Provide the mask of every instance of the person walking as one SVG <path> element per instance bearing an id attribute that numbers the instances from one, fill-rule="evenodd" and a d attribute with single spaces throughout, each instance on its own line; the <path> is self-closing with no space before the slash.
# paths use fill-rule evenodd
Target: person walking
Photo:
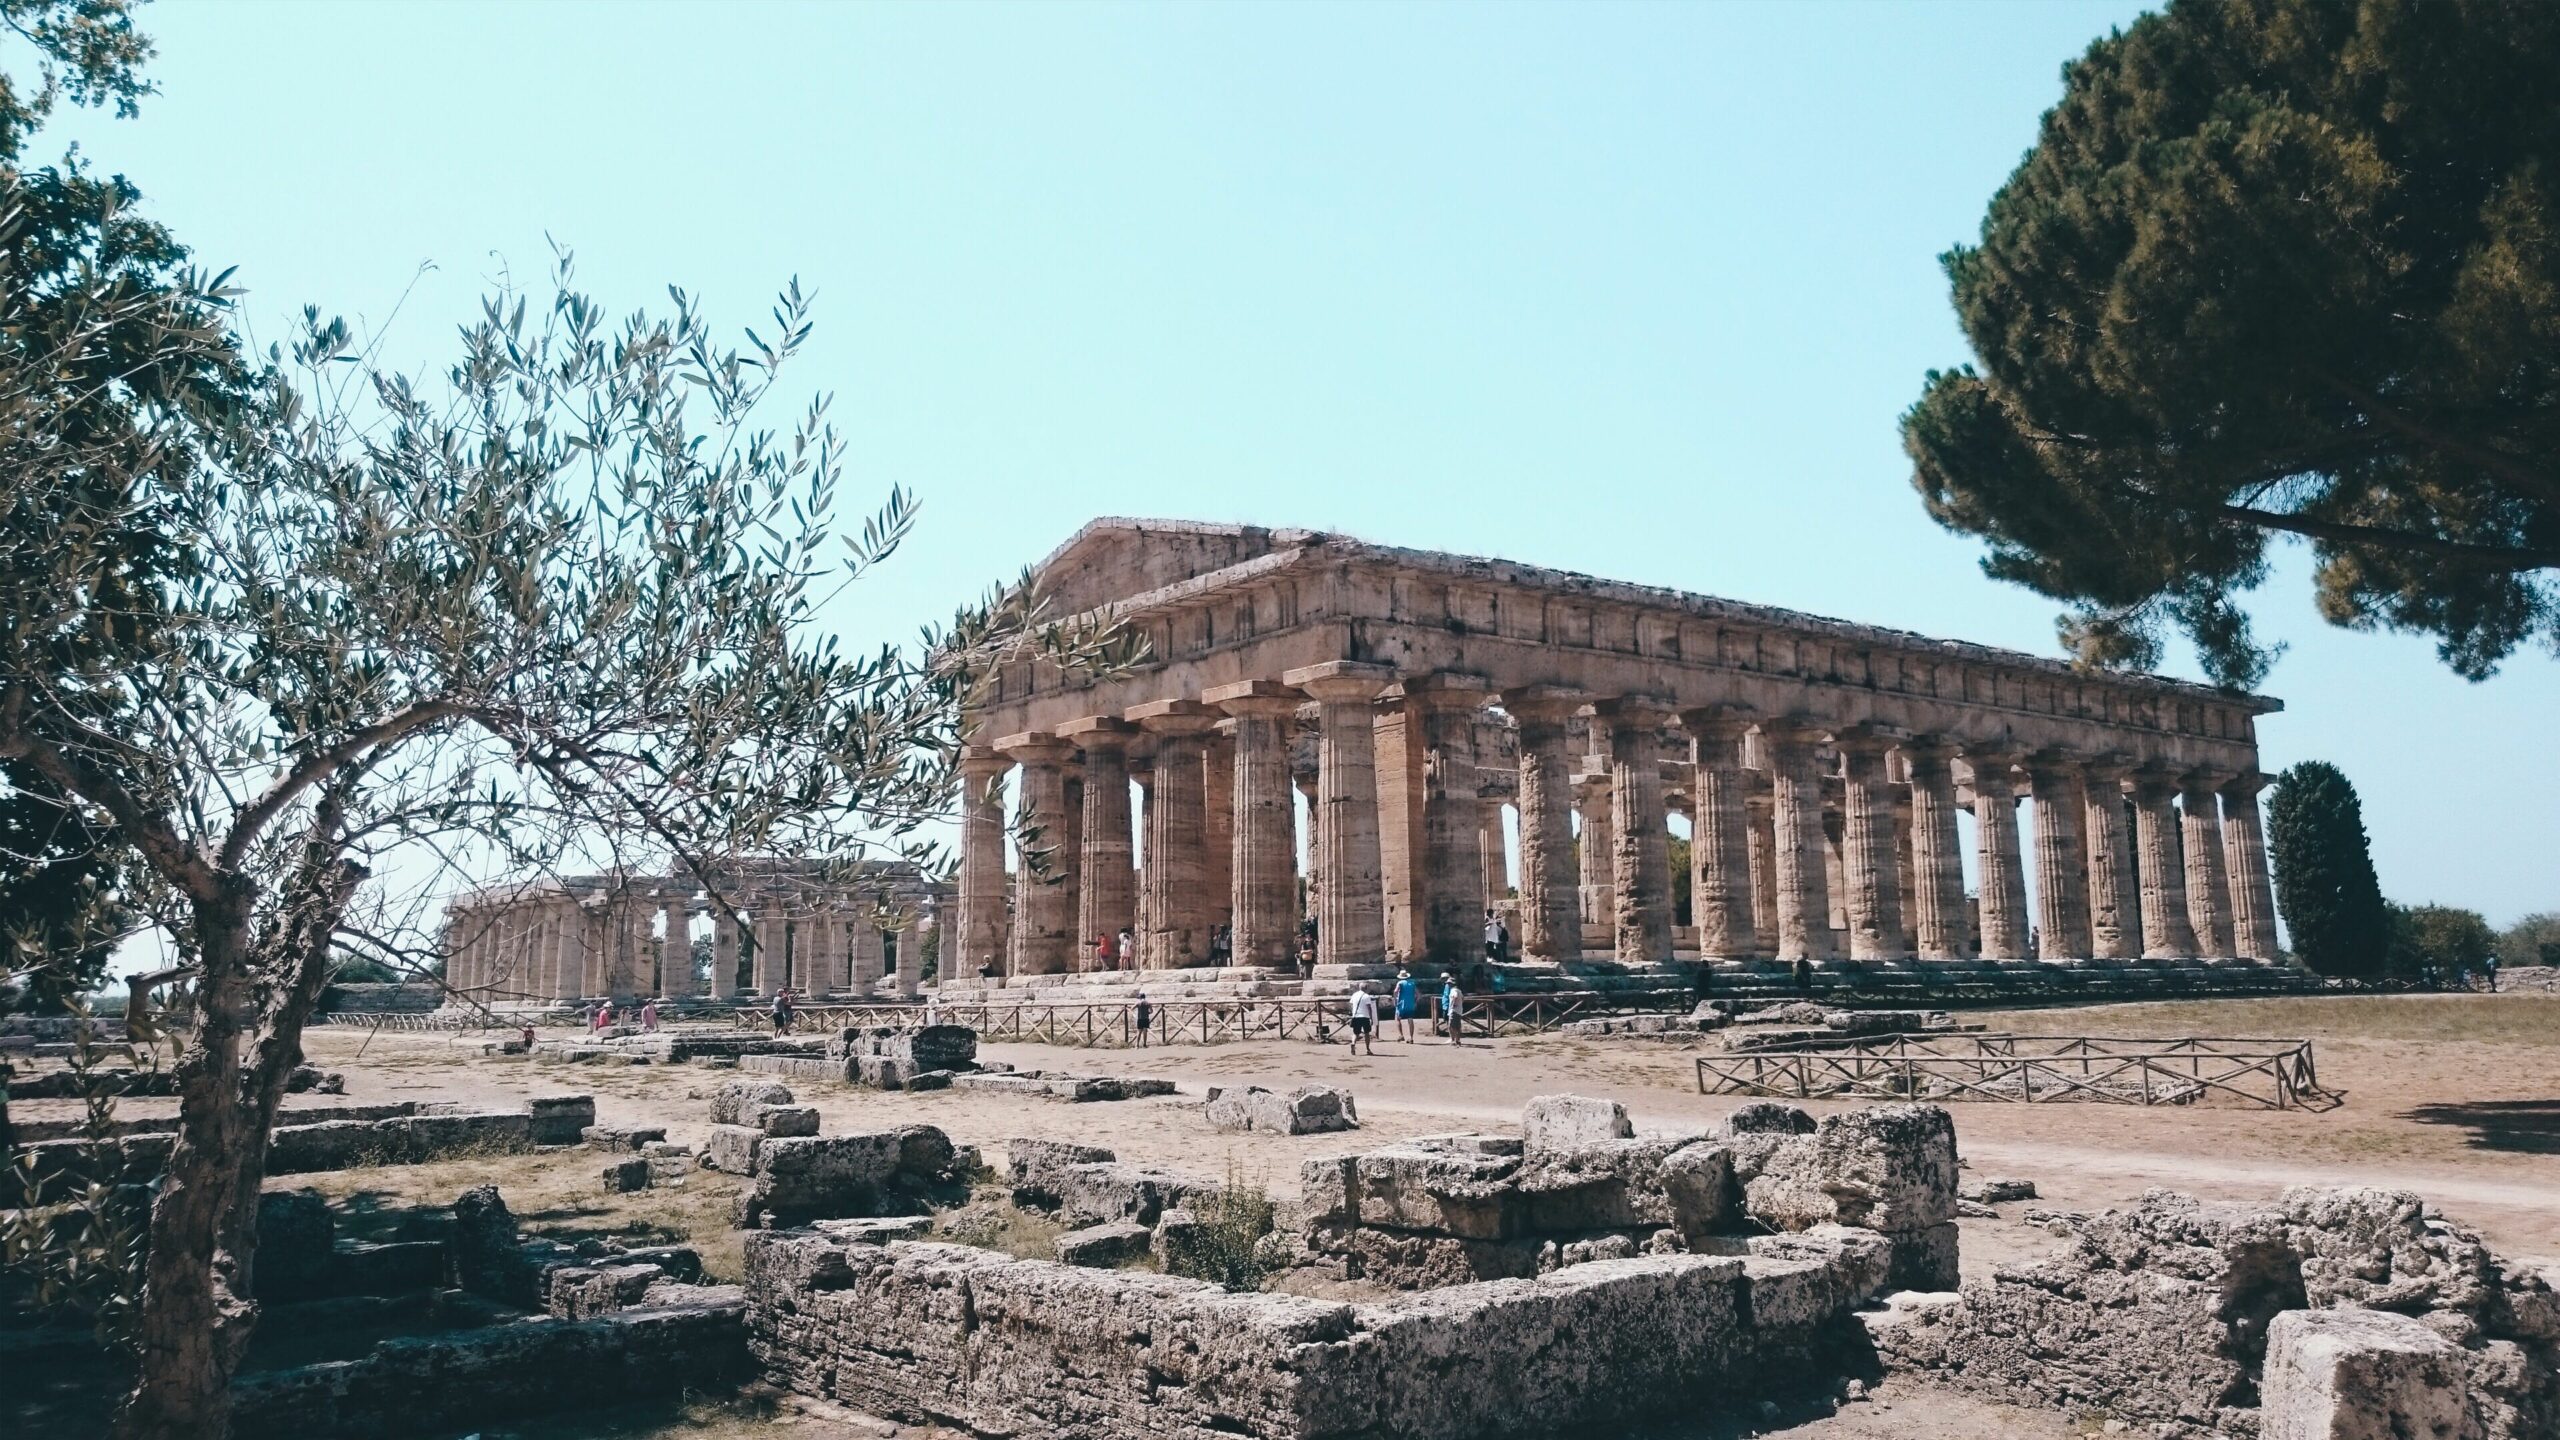
<path id="1" fill-rule="evenodd" d="M 2499 988 L 2498 981 L 2500 962 L 2497 956 L 2493 954 L 2484 959 L 2483 968 L 2489 993 L 2497 993 Z"/>
<path id="2" fill-rule="evenodd" d="M 1377 1023 L 1377 1000 L 1364 983 L 1354 983 L 1350 997 L 1350 1012 L 1351 1052 L 1358 1055 L 1365 1045 L 1368 1053 L 1374 1055 L 1374 1033 Z"/>
<path id="3" fill-rule="evenodd" d="M 1394 991 L 1394 1017 L 1399 1027 L 1399 1040 L 1404 1043 L 1411 1043 L 1414 1038 L 1413 1023 L 1419 1008 L 1418 987 L 1409 969 L 1399 969 Z"/>
<path id="4" fill-rule="evenodd" d="M 1497 911 L 1486 909 L 1483 928 L 1484 953 L 1488 961 L 1499 961 L 1502 953 L 1502 926 Z"/>
<path id="5" fill-rule="evenodd" d="M 1153 1006 L 1143 990 L 1134 994 L 1134 1017 L 1136 1032 L 1136 1043 L 1139 1048 L 1146 1048 L 1149 1044 L 1149 1032 L 1153 1017 Z"/>
<path id="6" fill-rule="evenodd" d="M 770 1007 L 770 1018 L 775 1035 L 785 1035 L 789 1033 L 792 1019 L 791 992 L 787 986 L 777 990 Z"/>
<path id="7" fill-rule="evenodd" d="M 1116 940 L 1116 962 L 1113 968 L 1123 970 L 1133 968 L 1136 954 L 1136 941 L 1131 929 L 1124 927 L 1118 933 Z"/>
<path id="8" fill-rule="evenodd" d="M 1809 994 L 1812 988 L 1813 974 L 1813 966 L 1808 958 L 1799 955 L 1793 963 L 1793 975 L 1794 987 L 1799 994 Z"/>
<path id="9" fill-rule="evenodd" d="M 658 1027 L 658 1014 L 656 1001 L 653 997 L 643 1002 L 640 1012 L 640 1022 L 643 1033 L 654 1033 Z"/>
<path id="10" fill-rule="evenodd" d="M 1116 959 L 1112 937 L 1108 935 L 1096 936 L 1093 945 L 1093 969 L 1097 971 L 1108 971 L 1116 968 Z"/>
<path id="11" fill-rule="evenodd" d="M 1463 1045 L 1463 1015 L 1465 995 L 1454 972 L 1444 972 L 1440 1003 L 1443 1018 L 1453 1045 Z"/>

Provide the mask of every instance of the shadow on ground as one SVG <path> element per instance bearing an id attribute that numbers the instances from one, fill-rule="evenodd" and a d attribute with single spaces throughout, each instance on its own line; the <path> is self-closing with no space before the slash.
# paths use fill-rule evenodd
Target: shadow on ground
<path id="1" fill-rule="evenodd" d="M 2423 1105 L 2404 1112 L 2402 1117 L 2422 1124 L 2458 1126 L 2470 1131 L 2468 1144 L 2475 1148 L 2530 1154 L 2560 1154 L 2560 1100 L 2521 1100 L 2517 1101 L 2461 1102 Z"/>

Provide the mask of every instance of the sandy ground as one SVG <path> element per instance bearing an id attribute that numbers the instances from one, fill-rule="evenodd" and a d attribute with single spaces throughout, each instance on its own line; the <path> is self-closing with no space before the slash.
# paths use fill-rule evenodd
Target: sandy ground
<path id="1" fill-rule="evenodd" d="M 2273 1112 L 2214 1104 L 2183 1107 L 1967 1104 L 1954 1106 L 1961 1148 L 1973 1173 L 2033 1179 L 2047 1204 L 2089 1208 L 2124 1202 L 2157 1185 L 2228 1199 L 2267 1198 L 2291 1184 L 2374 1184 L 2416 1191 L 2514 1256 L 2560 1269 L 2560 995 L 2350 997 L 2113 1006 L 1967 1016 L 2018 1034 L 2310 1037 L 2323 1083 L 2345 1097 L 2335 1110 Z M 932 1123 L 995 1159 L 1012 1136 L 1067 1138 L 1113 1148 L 1125 1158 L 1257 1181 L 1276 1194 L 1295 1194 L 1299 1162 L 1414 1134 L 1509 1127 L 1529 1096 L 1567 1091 L 1622 1100 L 1644 1130 L 1704 1129 L 1742 1101 L 1696 1093 L 1694 1051 L 1651 1043 L 1545 1037 L 1449 1044 L 1383 1042 L 1374 1057 L 1299 1041 L 1092 1051 L 991 1044 L 982 1056 L 1028 1068 L 1169 1076 L 1184 1092 L 1176 1099 L 1073 1105 L 951 1091 L 909 1095 L 801 1085 L 831 1132 L 910 1122 Z M 498 1181 L 532 1229 L 690 1240 L 716 1273 L 735 1274 L 738 1239 L 724 1219 L 734 1182 L 704 1171 L 676 1189 L 607 1198 L 594 1186 L 595 1157 L 576 1152 L 279 1179 L 275 1185 L 315 1185 L 342 1201 L 354 1230 L 396 1234 L 407 1206 L 444 1204 L 470 1184 Z M 531 1095 L 592 1093 L 604 1122 L 664 1125 L 676 1140 L 699 1143 L 709 1128 L 702 1093 L 732 1072 L 687 1066 L 550 1066 L 480 1054 L 481 1038 L 326 1029 L 311 1032 L 309 1058 L 346 1073 L 349 1102 L 412 1099 L 518 1104 Z M 2080 1423 L 1898 1384 L 1838 1412 L 1630 1431 L 1657 1440 L 1714 1440 L 1748 1431 L 1818 1440 L 2035 1440 L 2084 1433 Z M 1343 1085 L 1356 1096 L 1365 1126 L 1357 1134 L 1298 1137 L 1216 1135 L 1200 1124 L 1196 1107 L 1204 1086 L 1255 1083 L 1281 1087 L 1314 1081 Z M 811 1436 L 880 1435 L 880 1426 L 784 1402 L 742 1419 L 701 1416 L 621 1427 L 624 1436 L 791 1430 Z M 2058 1242 L 2006 1215 L 1964 1224 L 1967 1273 L 2040 1253 Z M 153 1113 L 172 1102 L 133 1101 L 126 1113 Z"/>

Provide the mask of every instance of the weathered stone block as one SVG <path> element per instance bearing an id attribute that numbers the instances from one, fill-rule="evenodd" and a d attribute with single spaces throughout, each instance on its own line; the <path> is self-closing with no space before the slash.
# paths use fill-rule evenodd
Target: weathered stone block
<path id="1" fill-rule="evenodd" d="M 1147 1253 L 1153 1240 L 1153 1232 L 1149 1226 L 1132 1221 L 1115 1221 L 1070 1231 L 1057 1237 L 1054 1244 L 1058 1258 L 1064 1264 L 1099 1267 L 1113 1266 Z"/>
<path id="2" fill-rule="evenodd" d="M 1669 1202 L 1671 1223 L 1691 1250 L 1705 1251 L 1711 1238 L 1732 1228 L 1735 1222 L 1732 1156 L 1727 1146 L 1711 1143 L 1692 1143 L 1674 1151 L 1662 1161 L 1658 1179 Z"/>
<path id="3" fill-rule="evenodd" d="M 1522 1121 L 1524 1145 L 1528 1151 L 1567 1149 L 1634 1137 L 1634 1128 L 1622 1103 L 1565 1094 L 1533 1097 L 1524 1108 Z"/>
<path id="4" fill-rule="evenodd" d="M 2408 1316 L 2364 1309 L 2291 1310 L 2277 1315 L 2268 1329 L 2260 1420 L 2261 1440 L 2463 1440 L 2467 1435 L 2466 1369 L 2462 1351 L 2419 1321 Z"/>
<path id="5" fill-rule="evenodd" d="M 740 1200 L 739 1221 L 749 1227 L 799 1224 L 814 1219 L 859 1217 L 917 1209 L 926 1195 L 956 1182 L 956 1152 L 943 1132 L 928 1126 L 911 1126 L 892 1131 L 832 1137 L 765 1138 L 758 1150 L 753 1185 Z"/>
<path id="6" fill-rule="evenodd" d="M 649 1143 L 666 1141 L 665 1127 L 613 1126 L 591 1125 L 582 1132 L 582 1139 L 589 1148 L 605 1152 L 640 1151 Z"/>
<path id="7" fill-rule="evenodd" d="M 1015 1203 L 1053 1209 L 1063 1202 L 1064 1171 L 1073 1166 L 1114 1161 L 1116 1153 L 1104 1148 L 1044 1139 L 1017 1138 L 1006 1141 L 1009 1178 L 1013 1187 L 1012 1197 Z"/>
<path id="8" fill-rule="evenodd" d="M 796 1138 L 818 1135 L 820 1126 L 819 1112 L 813 1106 L 793 1104 L 783 1105 L 763 1104 L 746 1107 L 743 1123 L 752 1126 L 772 1138 Z"/>
<path id="9" fill-rule="evenodd" d="M 571 1145 L 580 1143 L 583 1132 L 596 1123 L 595 1105 L 592 1096 L 535 1097 L 528 1104 L 531 1143 L 538 1146 Z"/>
<path id="10" fill-rule="evenodd" d="M 1962 1186 L 1959 1192 L 1961 1198 L 1987 1205 L 2035 1199 L 2039 1196 L 2034 1182 L 2022 1179 L 1988 1178 Z"/>
<path id="11" fill-rule="evenodd" d="M 1725 1118 L 1724 1129 L 1727 1135 L 1738 1136 L 1748 1134 L 1813 1134 L 1817 1126 L 1814 1117 L 1803 1108 L 1773 1101 L 1757 1101 L 1742 1105 Z"/>
<path id="12" fill-rule="evenodd" d="M 759 1105 L 790 1105 L 795 1097 L 788 1087 L 777 1081 L 762 1079 L 736 1079 L 722 1082 L 714 1089 L 711 1100 L 711 1119 L 716 1126 L 745 1124 L 748 1108 Z"/>
<path id="13" fill-rule="evenodd" d="M 1282 1093 L 1257 1086 L 1211 1088 L 1204 1108 L 1211 1129 L 1224 1132 L 1263 1132 L 1290 1135 L 1348 1130 L 1357 1126 L 1356 1108 L 1349 1093 L 1323 1086 L 1306 1086 Z"/>
<path id="14" fill-rule="evenodd" d="M 628 1193 L 646 1189 L 651 1186 L 655 1173 L 648 1159 L 639 1155 L 608 1162 L 601 1170 L 602 1187 L 609 1193 Z"/>
<path id="15" fill-rule="evenodd" d="M 1125 1220 L 1151 1227 L 1167 1208 L 1191 1205 L 1219 1194 L 1220 1185 L 1173 1171 L 1113 1161 L 1066 1166 L 1059 1178 L 1061 1218 L 1071 1226 L 1084 1227 Z"/>
<path id="16" fill-rule="evenodd" d="M 764 1132 L 754 1127 L 736 1124 L 716 1124 L 712 1128 L 701 1156 L 702 1167 L 733 1175 L 750 1176 L 756 1172 L 758 1155 L 767 1139 Z"/>

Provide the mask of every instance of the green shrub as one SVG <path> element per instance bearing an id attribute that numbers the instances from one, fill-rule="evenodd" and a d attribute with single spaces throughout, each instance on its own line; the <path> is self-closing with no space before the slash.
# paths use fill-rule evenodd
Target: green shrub
<path id="1" fill-rule="evenodd" d="M 1275 1232 L 1275 1206 L 1264 1187 L 1248 1181 L 1232 1166 L 1220 1195 L 1193 1208 L 1197 1226 L 1167 1236 L 1166 1270 L 1174 1275 L 1211 1282 L 1236 1293 L 1261 1290 L 1279 1265 L 1267 1241 Z"/>

